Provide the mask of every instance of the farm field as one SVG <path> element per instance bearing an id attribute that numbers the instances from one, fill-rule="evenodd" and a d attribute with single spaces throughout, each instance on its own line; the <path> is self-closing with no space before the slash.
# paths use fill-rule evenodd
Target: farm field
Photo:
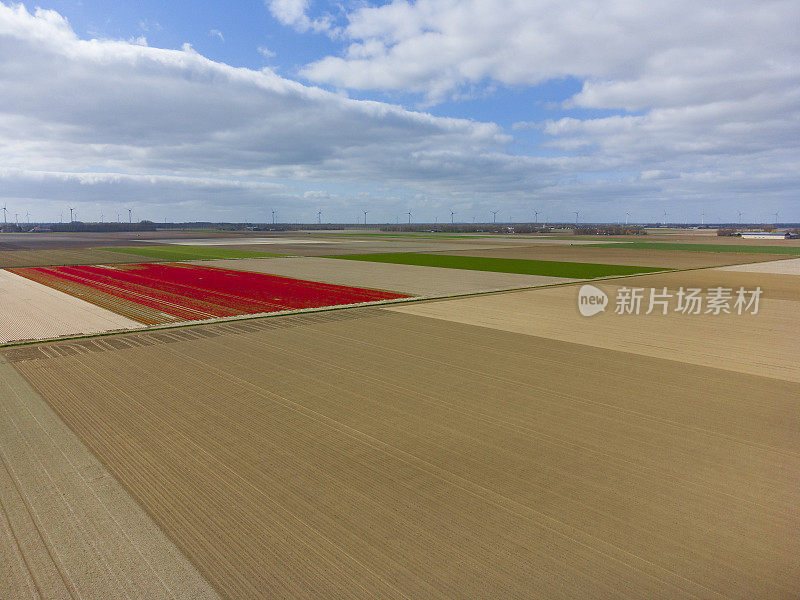
<path id="1" fill-rule="evenodd" d="M 13 273 L 105 308 L 144 324 L 153 324 L 197 320 L 316 307 L 358 303 L 401 298 L 400 294 L 320 283 L 282 277 L 179 263 L 88 266 L 13 269 Z"/>
<path id="2" fill-rule="evenodd" d="M 710 244 L 706 243 L 683 243 L 634 241 L 625 244 L 625 249 L 636 250 L 658 250 L 725 253 L 740 253 L 786 255 L 800 255 L 800 244 L 792 243 L 798 240 L 787 240 L 779 245 L 770 240 L 763 240 L 767 244 L 751 244 L 749 240 L 744 240 L 739 243 Z"/>
<path id="3" fill-rule="evenodd" d="M 595 236 L 589 237 L 566 236 L 551 234 L 509 235 L 467 233 L 459 234 L 435 233 L 426 234 L 422 233 L 339 233 L 311 234 L 315 237 L 327 237 L 331 239 L 342 238 L 389 239 L 455 239 L 466 240 L 475 239 L 485 241 L 491 241 L 508 244 L 579 245 L 591 245 L 601 243 L 608 243 L 608 238 Z"/>
<path id="4" fill-rule="evenodd" d="M 381 289 L 422 296 L 439 296 L 545 285 L 574 280 L 557 277 L 449 269 L 411 265 L 348 261 L 314 257 L 296 257 L 290 258 L 239 260 L 221 260 L 198 264 L 280 275 L 351 286 Z"/>
<path id="5" fill-rule="evenodd" d="M 270 257 L 285 256 L 281 254 L 266 252 L 260 252 L 208 246 L 171 245 L 173 246 L 159 246 L 117 247 L 101 248 L 101 250 L 145 257 L 167 261 L 178 261 L 247 258 Z"/>
<path id="6" fill-rule="evenodd" d="M 551 247 L 535 245 L 520 247 L 507 247 L 465 251 L 459 250 L 445 250 L 442 254 L 458 256 L 478 256 L 492 258 L 600 263 L 620 265 L 650 266 L 655 265 L 676 269 L 698 268 L 764 261 L 773 261 L 776 257 L 771 255 L 700 252 L 679 252 L 667 250 L 627 250 L 625 243 L 609 246 L 567 246 Z"/>
<path id="7" fill-rule="evenodd" d="M 326 244 L 278 244 L 271 246 L 269 250 L 289 255 L 310 256 L 322 256 L 345 254 L 358 254 L 386 252 L 427 252 L 452 249 L 453 250 L 483 249 L 509 246 L 505 240 L 455 240 L 451 239 L 429 240 L 399 239 L 367 238 L 362 239 L 350 238 L 331 240 Z M 255 251 L 264 250 L 264 245 L 240 245 L 227 247 Z"/>
<path id="8" fill-rule="evenodd" d="M 580 315 L 577 306 L 578 285 L 512 292 L 496 295 L 439 301 L 391 308 L 398 312 L 503 330 L 596 347 L 755 375 L 762 375 L 800 383 L 800 363 L 796 361 L 797 341 L 800 337 L 800 279 L 791 276 L 716 270 L 714 269 L 648 275 L 593 283 L 608 294 L 609 304 L 605 312 L 588 318 Z M 742 286 L 749 291 L 759 286 L 763 289 L 758 314 L 685 315 L 671 311 L 665 316 L 656 311 L 653 315 L 615 315 L 614 299 L 622 286 L 629 287 L 656 288 L 659 293 L 665 287 L 674 294 L 680 286 L 704 289 L 721 286 L 735 290 Z M 646 299 L 642 307 L 643 314 L 647 308 Z"/>
<path id="9" fill-rule="evenodd" d="M 759 273 L 783 274 L 790 275 L 800 275 L 800 258 L 794 259 L 764 262 L 759 264 L 749 264 L 726 267 L 721 267 L 720 270 Z"/>
<path id="10" fill-rule="evenodd" d="M 473 256 L 438 254 L 382 253 L 384 254 L 358 254 L 328 257 L 346 260 L 403 264 L 434 267 L 523 274 L 582 279 L 616 275 L 624 275 L 665 270 L 661 267 L 601 264 L 589 263 L 574 263 L 563 261 L 549 261 L 503 258 L 492 258 Z"/>
<path id="11" fill-rule="evenodd" d="M 658 242 L 662 241 L 673 243 L 700 244 L 727 245 L 743 245 L 793 247 L 800 247 L 800 240 L 796 239 L 787 240 L 753 239 L 748 239 L 735 236 L 717 236 L 715 233 L 711 234 L 699 234 L 695 232 L 677 231 L 673 234 L 659 234 L 651 231 L 652 235 L 646 236 L 646 241 Z M 640 239 L 637 241 L 645 241 Z"/>
<path id="12" fill-rule="evenodd" d="M 7 268 L 76 265 L 113 264 L 119 264 L 141 262 L 147 262 L 153 260 L 141 256 L 91 248 L 69 248 L 67 249 L 18 250 L 0 251 L 0 269 Z"/>
<path id="13" fill-rule="evenodd" d="M 48 338 L 55 338 L 60 336 L 99 333 L 114 330 L 139 328 L 143 326 L 138 322 L 84 301 L 52 288 L 38 284 L 28 279 L 5 270 L 0 270 L 0 309 L 2 313 L 0 320 L 0 344 L 15 341 Z"/>
<path id="14" fill-rule="evenodd" d="M 0 523 L 0 555 L 2 559 L 0 597 L 8 600 L 34 598 L 146 598 L 154 600 L 181 598 L 211 600 L 219 597 L 192 565 L 156 526 L 150 518 L 13 367 L 0 356 Z"/>
<path id="15" fill-rule="evenodd" d="M 145 332 L 104 339 L 6 350 L 5 355 L 224 598 L 564 597 L 663 598 L 691 597 L 790 598 L 800 594 L 798 515 L 798 383 L 548 338 L 373 307 L 330 313 L 208 325 L 168 332 Z M 552 292 L 555 288 L 473 298 L 483 300 Z M 445 306 L 453 300 L 416 305 Z"/>
<path id="16" fill-rule="evenodd" d="M 87 248 L 105 246 L 132 246 L 149 243 L 163 243 L 158 240 L 171 239 L 181 239 L 189 237 L 198 237 L 198 232 L 174 231 L 134 231 L 132 232 L 70 232 L 0 233 L 0 250 L 30 250 Z M 213 238 L 226 237 L 236 239 L 237 234 L 230 232 L 215 232 L 207 231 L 202 233 L 203 238 Z"/>

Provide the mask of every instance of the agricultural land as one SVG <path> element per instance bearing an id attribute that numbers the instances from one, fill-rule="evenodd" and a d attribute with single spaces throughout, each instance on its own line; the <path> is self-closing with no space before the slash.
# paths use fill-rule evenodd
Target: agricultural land
<path id="1" fill-rule="evenodd" d="M 0 598 L 615 598 L 791 599 L 800 596 L 800 486 L 800 368 L 796 360 L 800 330 L 800 269 L 794 243 L 755 244 L 682 231 L 653 233 L 647 241 L 599 240 L 582 237 L 387 235 L 370 232 L 169 232 L 4 237 L 0 275 L 0 563 Z M 591 317 L 578 311 L 585 288 L 608 299 Z M 702 310 L 680 309 L 689 289 L 703 295 Z M 633 289 L 642 295 L 642 311 L 620 310 Z M 729 302 L 714 311 L 714 295 Z"/>

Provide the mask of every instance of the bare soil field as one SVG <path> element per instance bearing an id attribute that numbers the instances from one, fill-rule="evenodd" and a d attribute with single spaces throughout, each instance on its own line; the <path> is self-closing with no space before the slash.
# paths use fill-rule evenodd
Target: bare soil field
<path id="1" fill-rule="evenodd" d="M 66 249 L 26 250 L 0 251 L 0 268 L 12 268 L 52 266 L 109 264 L 118 264 L 155 261 L 159 260 L 139 256 L 90 248 Z"/>
<path id="2" fill-rule="evenodd" d="M 694 235 L 690 233 L 679 233 L 671 235 L 660 235 L 656 234 L 638 237 L 631 236 L 632 241 L 655 242 L 682 243 L 715 244 L 738 245 L 779 246 L 797 247 L 800 246 L 800 239 L 780 239 L 776 240 L 772 239 L 751 239 L 734 236 L 698 235 Z"/>
<path id="3" fill-rule="evenodd" d="M 772 261 L 765 262 L 758 264 L 751 264 L 726 267 L 720 267 L 720 270 L 727 271 L 735 271 L 755 273 L 781 274 L 788 275 L 800 275 L 800 258 L 786 260 Z"/>
<path id="4" fill-rule="evenodd" d="M 9 359 L 225 598 L 689 598 L 796 598 L 800 592 L 798 490 L 800 412 L 798 383 L 373 308 L 145 333 L 6 351 Z"/>
<path id="5" fill-rule="evenodd" d="M 392 307 L 394 311 L 497 329 L 704 366 L 800 382 L 800 364 L 797 360 L 797 349 L 800 336 L 800 280 L 789 276 L 710 270 L 700 270 L 623 278 L 592 283 L 608 294 L 609 304 L 605 312 L 589 317 L 582 316 L 578 310 L 578 284 L 551 288 Z M 645 297 L 649 297 L 650 287 L 674 293 L 680 286 L 706 289 L 719 286 L 737 289 L 740 285 L 749 291 L 759 286 L 763 289 L 758 314 L 687 315 L 674 311 L 674 303 L 668 315 L 660 314 L 658 307 L 652 315 L 614 314 L 617 292 L 621 286 L 645 288 Z M 646 298 L 642 305 L 642 314 L 648 309 Z"/>
<path id="6" fill-rule="evenodd" d="M 143 326 L 138 322 L 57 290 L 30 280 L 5 270 L 0 270 L 0 344 L 24 340 L 48 339 L 68 335 L 90 334 L 123 329 L 137 329 Z"/>
<path id="7" fill-rule="evenodd" d="M 7 250 L 38 250 L 53 249 L 86 248 L 97 246 L 131 246 L 168 238 L 182 239 L 188 237 L 200 237 L 207 238 L 230 237 L 235 239 L 236 233 L 208 232 L 199 233 L 195 232 L 167 231 L 147 231 L 143 232 L 113 232 L 95 233 L 91 232 L 61 233 L 48 232 L 34 233 L 0 233 L 0 251 Z"/>
<path id="8" fill-rule="evenodd" d="M 439 253 L 454 255 L 517 259 L 596 263 L 642 266 L 651 266 L 655 265 L 667 268 L 697 268 L 774 260 L 776 256 L 757 254 L 725 254 L 701 252 L 658 251 L 625 249 L 623 244 L 619 248 L 613 247 L 593 248 L 589 246 L 565 246 L 551 247 L 539 245 L 532 245 L 525 247 L 499 248 L 460 251 L 448 250 Z"/>
<path id="9" fill-rule="evenodd" d="M 0 356 L 0 521 L 0 599 L 135 598 L 162 599 L 187 598 L 210 599 L 219 597 L 197 571 L 22 377 Z"/>
<path id="10" fill-rule="evenodd" d="M 409 265 L 346 261 L 312 257 L 200 261 L 194 264 L 266 273 L 343 285 L 363 287 L 406 293 L 422 296 L 441 296 L 495 290 L 537 286 L 576 281 L 566 278 L 472 271 Z"/>

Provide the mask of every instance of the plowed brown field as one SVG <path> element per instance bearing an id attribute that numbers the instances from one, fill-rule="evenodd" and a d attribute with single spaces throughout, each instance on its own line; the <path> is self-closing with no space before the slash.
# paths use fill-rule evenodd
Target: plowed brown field
<path id="1" fill-rule="evenodd" d="M 78 344 L 59 343 L 6 353 L 10 359 L 225 598 L 796 598 L 800 593 L 800 521 L 796 475 L 800 470 L 800 384 L 378 309 L 352 309 L 343 314 L 297 316 L 156 333 L 139 333 Z"/>
<path id="2" fill-rule="evenodd" d="M 589 318 L 580 315 L 577 302 L 580 284 L 486 296 L 461 298 L 437 302 L 416 303 L 395 308 L 400 312 L 571 342 L 756 375 L 762 375 L 800 382 L 800 363 L 797 359 L 798 340 L 800 336 L 800 278 L 794 276 L 705 269 L 693 271 L 662 273 L 610 280 L 594 283 L 610 297 L 606 311 Z M 643 288 L 645 297 L 653 287 L 660 293 L 665 286 L 673 295 L 680 288 L 698 287 L 702 290 L 719 286 L 736 289 L 742 286 L 747 290 L 763 288 L 758 314 L 685 315 L 674 311 L 675 300 L 667 316 L 659 312 L 646 316 L 647 300 L 643 301 L 640 315 L 614 315 L 617 292 L 622 286 Z"/>
<path id="3" fill-rule="evenodd" d="M 547 246 L 539 244 L 525 247 L 503 248 L 496 248 L 480 250 L 448 250 L 438 253 L 454 255 L 536 260 L 544 260 L 644 266 L 658 266 L 666 268 L 696 268 L 737 264 L 775 260 L 776 256 L 767 254 L 751 254 L 646 250 L 626 249 L 622 246 L 595 248 L 591 246 Z"/>
<path id="4" fill-rule="evenodd" d="M 0 251 L 0 268 L 11 268 L 75 265 L 115 264 L 149 262 L 154 262 L 158 260 L 144 257 L 109 251 L 89 248 L 79 248 L 77 249 L 56 249 Z"/>

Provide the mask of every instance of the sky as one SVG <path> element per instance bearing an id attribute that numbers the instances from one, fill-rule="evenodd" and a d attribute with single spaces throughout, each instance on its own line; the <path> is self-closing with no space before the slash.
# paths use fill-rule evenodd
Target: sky
<path id="1" fill-rule="evenodd" d="M 570 221 L 595 222 L 775 222 L 800 222 L 800 4 L 795 0 L 668 2 L 517 0 L 396 0 L 391 2 L 287 0 L 208 2 L 140 2 L 43 0 L 34 5 L 0 2 L 0 203 L 8 207 L 8 218 L 38 222 L 67 220 L 71 206 L 81 221 L 115 220 L 132 208 L 135 220 L 269 222 L 316 222 L 364 222 L 406 222 L 410 211 L 414 222 L 455 221 L 505 221 Z"/>

